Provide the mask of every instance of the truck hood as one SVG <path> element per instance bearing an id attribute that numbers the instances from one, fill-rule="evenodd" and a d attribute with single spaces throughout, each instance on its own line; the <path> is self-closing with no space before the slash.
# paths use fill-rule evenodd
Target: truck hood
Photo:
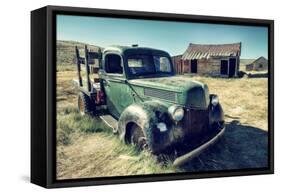
<path id="1" fill-rule="evenodd" d="M 201 108 L 206 108 L 209 104 L 209 93 L 207 85 L 197 81 L 195 81 L 190 78 L 183 76 L 169 76 L 171 77 L 148 78 L 130 80 L 129 83 L 135 87 L 139 88 L 143 88 L 143 95 L 164 100 L 169 101 L 173 103 L 180 104 L 188 107 Z M 139 89 L 136 91 L 140 91 Z"/>

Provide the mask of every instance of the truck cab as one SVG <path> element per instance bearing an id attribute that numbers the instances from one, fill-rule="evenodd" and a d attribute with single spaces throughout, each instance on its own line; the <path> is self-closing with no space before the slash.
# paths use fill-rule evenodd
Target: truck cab
<path id="1" fill-rule="evenodd" d="M 137 80 L 149 78 L 164 77 L 169 77 L 175 75 L 171 59 L 168 53 L 159 50 L 147 48 L 131 47 L 123 47 L 117 46 L 115 47 L 110 47 L 104 50 L 103 55 L 102 66 L 99 72 L 99 77 L 101 80 L 101 84 L 106 96 L 106 104 L 109 111 L 115 118 L 119 118 L 121 114 L 130 104 L 135 103 L 141 102 L 143 97 L 141 93 L 138 92 L 139 88 L 133 82 L 133 80 Z"/>

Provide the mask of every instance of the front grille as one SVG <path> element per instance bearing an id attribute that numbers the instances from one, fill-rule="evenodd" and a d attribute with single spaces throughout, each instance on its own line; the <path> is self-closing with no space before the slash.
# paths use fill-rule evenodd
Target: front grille
<path id="1" fill-rule="evenodd" d="M 186 137 L 195 138 L 199 138 L 205 135 L 208 133 L 209 127 L 209 113 L 208 109 L 206 110 L 198 110 L 188 109 L 185 111 L 185 115 L 183 121 L 183 126 L 184 132 Z"/>
<path id="2" fill-rule="evenodd" d="M 204 87 L 198 86 L 193 88 L 188 91 L 186 97 L 187 95 L 186 106 L 190 108 L 195 108 L 206 109 L 209 105 L 209 93 L 208 88 L 205 84 Z"/>
<path id="3" fill-rule="evenodd" d="M 144 95 L 152 97 L 155 97 L 161 99 L 170 101 L 175 102 L 176 100 L 176 93 L 174 92 L 168 91 L 157 89 L 148 88 L 144 88 Z"/>

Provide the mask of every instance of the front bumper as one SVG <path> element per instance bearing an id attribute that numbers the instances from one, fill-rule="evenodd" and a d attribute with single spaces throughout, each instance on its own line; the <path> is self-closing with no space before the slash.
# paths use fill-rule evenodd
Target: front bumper
<path id="1" fill-rule="evenodd" d="M 205 150 L 212 145 L 216 143 L 216 142 L 223 134 L 225 130 L 225 127 L 223 127 L 214 137 L 209 140 L 198 147 L 187 153 L 175 159 L 173 163 L 173 166 L 177 166 L 175 167 L 181 166 L 188 161 L 197 156 Z"/>

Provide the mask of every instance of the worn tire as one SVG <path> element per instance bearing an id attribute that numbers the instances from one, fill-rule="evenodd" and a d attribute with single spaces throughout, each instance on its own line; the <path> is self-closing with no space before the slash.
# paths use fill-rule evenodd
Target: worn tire
<path id="1" fill-rule="evenodd" d="M 130 130 L 130 137 L 129 142 L 134 145 L 136 145 L 138 149 L 142 150 L 147 148 L 147 142 L 143 131 L 138 125 L 134 124 L 134 126 L 133 124 Z"/>
<path id="2" fill-rule="evenodd" d="M 87 114 L 93 114 L 94 110 L 95 110 L 95 106 L 94 101 L 90 99 L 90 97 L 85 94 L 86 93 L 80 92 L 78 96 L 78 109 L 79 111 L 82 115 Z"/>

